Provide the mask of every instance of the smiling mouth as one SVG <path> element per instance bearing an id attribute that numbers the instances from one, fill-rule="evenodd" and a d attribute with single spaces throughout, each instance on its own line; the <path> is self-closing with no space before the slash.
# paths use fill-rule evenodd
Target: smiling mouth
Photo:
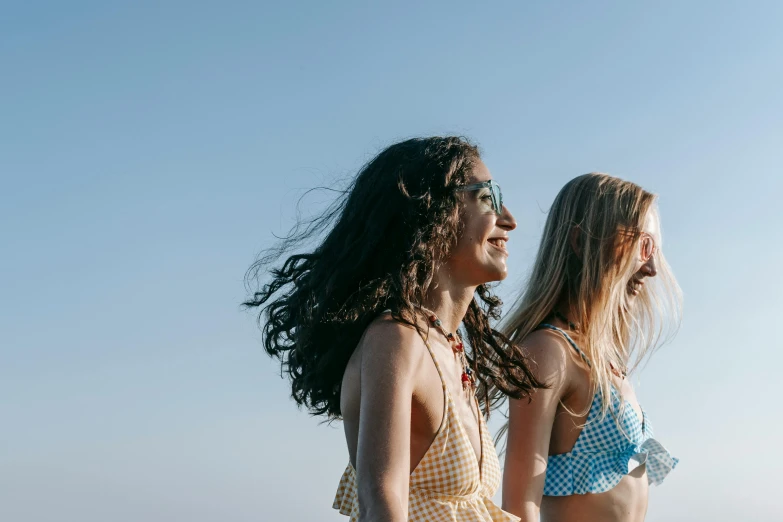
<path id="1" fill-rule="evenodd" d="M 643 280 L 631 279 L 628 283 L 627 287 L 629 292 L 630 293 L 635 296 L 639 294 L 644 284 Z"/>
<path id="2" fill-rule="evenodd" d="M 501 252 L 507 253 L 506 244 L 506 239 L 502 238 L 491 238 L 487 240 L 490 245 L 497 249 L 503 251 Z"/>

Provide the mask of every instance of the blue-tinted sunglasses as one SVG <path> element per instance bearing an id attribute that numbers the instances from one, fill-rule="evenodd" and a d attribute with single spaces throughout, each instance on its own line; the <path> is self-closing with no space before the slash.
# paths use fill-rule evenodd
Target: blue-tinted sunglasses
<path id="1" fill-rule="evenodd" d="M 502 192 L 500 186 L 492 180 L 461 186 L 456 188 L 457 191 L 462 192 L 474 191 L 486 188 L 490 188 L 491 199 L 494 211 L 499 215 L 502 214 L 503 202 Z"/>

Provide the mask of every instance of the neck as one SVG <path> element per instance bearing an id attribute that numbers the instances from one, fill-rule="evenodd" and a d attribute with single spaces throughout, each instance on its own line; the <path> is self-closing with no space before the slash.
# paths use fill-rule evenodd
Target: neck
<path id="1" fill-rule="evenodd" d="M 579 328 L 581 329 L 580 319 L 577 306 L 572 300 L 567 297 L 564 297 L 558 301 L 553 310 L 554 311 L 558 312 L 567 318 L 570 322 L 575 324 Z"/>
<path id="2" fill-rule="evenodd" d="M 439 285 L 429 292 L 423 305 L 437 316 L 441 321 L 443 328 L 448 332 L 455 332 L 464 318 L 475 293 L 476 287 L 463 287 L 459 288 L 449 287 L 444 287 Z"/>

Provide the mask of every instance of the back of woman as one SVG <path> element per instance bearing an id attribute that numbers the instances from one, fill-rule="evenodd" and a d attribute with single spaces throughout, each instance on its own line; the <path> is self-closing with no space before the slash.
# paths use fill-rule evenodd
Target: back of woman
<path id="1" fill-rule="evenodd" d="M 499 314 L 499 302 L 486 286 L 507 276 L 506 242 L 517 223 L 502 203 L 502 192 L 479 156 L 477 149 L 461 137 L 411 139 L 389 147 L 368 163 L 325 216 L 304 226 L 305 233 L 287 240 L 273 255 L 297 246 L 314 232 L 325 236 L 314 250 L 292 256 L 271 271 L 271 278 L 246 305 L 259 308 L 266 351 L 280 360 L 292 383 L 292 398 L 313 413 L 343 420 L 349 461 L 337 487 L 333 507 L 353 520 L 414 521 L 516 521 L 490 501 L 500 483 L 499 463 L 479 405 L 495 387 L 520 399 L 538 384 L 515 348 L 489 324 Z M 276 257 L 260 260 L 251 273 L 262 277 Z"/>
<path id="2" fill-rule="evenodd" d="M 677 329 L 681 305 L 680 291 L 661 252 L 661 236 L 655 197 L 635 184 L 597 172 L 575 178 L 560 191 L 549 213 L 537 258 L 526 291 L 507 323 L 507 334 L 534 361 L 535 377 L 549 386 L 535 392 L 529 401 L 511 400 L 503 488 L 503 508 L 529 521 L 560 522 L 642 522 L 646 516 L 649 484 L 659 484 L 678 462 L 654 437 L 650 419 L 638 402 L 627 376 L 645 356 Z"/>

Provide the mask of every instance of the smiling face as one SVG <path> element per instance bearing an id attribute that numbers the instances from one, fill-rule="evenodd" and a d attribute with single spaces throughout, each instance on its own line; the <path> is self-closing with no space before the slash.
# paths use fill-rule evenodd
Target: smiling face
<path id="1" fill-rule="evenodd" d="M 505 279 L 508 273 L 507 261 L 508 253 L 506 246 L 509 232 L 516 228 L 516 221 L 504 205 L 501 214 L 497 214 L 493 207 L 491 188 L 485 187 L 460 193 L 463 201 L 461 212 L 462 233 L 448 260 L 445 264 L 449 272 L 451 278 L 468 285 L 477 285 Z M 486 166 L 481 160 L 477 160 L 468 184 L 478 183 L 491 180 L 492 176 Z"/>
<path id="2" fill-rule="evenodd" d="M 656 258 L 655 254 L 660 243 L 660 228 L 656 211 L 651 209 L 647 214 L 642 224 L 640 237 L 635 240 L 635 244 L 631 248 L 631 255 L 634 256 L 633 274 L 627 284 L 627 294 L 629 303 L 633 303 L 635 299 L 643 289 L 646 278 L 657 276 Z"/>

